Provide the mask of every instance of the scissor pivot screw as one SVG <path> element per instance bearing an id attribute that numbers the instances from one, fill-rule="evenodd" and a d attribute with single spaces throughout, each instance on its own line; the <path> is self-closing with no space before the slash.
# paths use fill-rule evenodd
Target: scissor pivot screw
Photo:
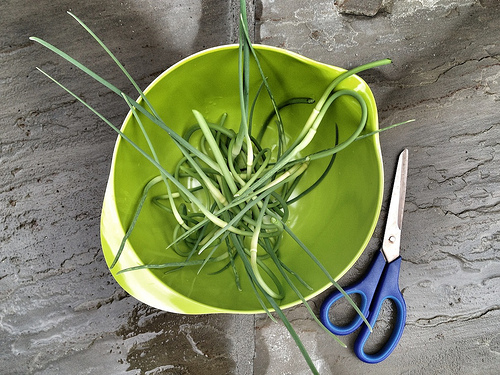
<path id="1" fill-rule="evenodd" d="M 390 236 L 388 240 L 390 243 L 394 243 L 396 241 L 396 237 L 394 236 Z"/>

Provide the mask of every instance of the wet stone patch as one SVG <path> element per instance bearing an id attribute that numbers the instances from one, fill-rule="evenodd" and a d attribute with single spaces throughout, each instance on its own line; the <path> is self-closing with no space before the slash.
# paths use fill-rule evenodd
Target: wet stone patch
<path id="1" fill-rule="evenodd" d="M 234 359 L 227 356 L 233 343 L 227 330 L 229 316 L 198 316 L 180 315 L 161 311 L 139 303 L 132 312 L 127 325 L 120 329 L 117 334 L 123 337 L 128 348 L 128 353 L 126 359 L 129 365 L 128 370 L 138 370 L 145 374 L 200 374 L 204 373 L 213 374 L 234 374 L 236 365 Z"/>

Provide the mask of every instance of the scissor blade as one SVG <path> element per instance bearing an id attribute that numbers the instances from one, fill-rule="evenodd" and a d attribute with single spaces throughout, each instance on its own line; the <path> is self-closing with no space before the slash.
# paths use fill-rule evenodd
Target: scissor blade
<path id="1" fill-rule="evenodd" d="M 398 162 L 388 214 L 382 249 L 387 262 L 390 262 L 399 257 L 401 231 L 404 206 L 406 192 L 408 161 L 408 150 L 404 149 L 399 157 Z"/>

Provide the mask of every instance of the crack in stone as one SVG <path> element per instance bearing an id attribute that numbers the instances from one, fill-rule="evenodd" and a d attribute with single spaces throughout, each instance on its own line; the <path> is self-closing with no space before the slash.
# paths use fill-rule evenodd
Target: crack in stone
<path id="1" fill-rule="evenodd" d="M 96 260 L 101 254 L 101 249 L 97 247 L 89 247 L 86 252 L 73 253 L 70 257 L 65 259 L 61 261 L 59 268 L 62 269 L 68 268 L 67 269 L 66 273 L 77 268 L 87 266 L 93 264 Z M 68 266 L 65 264 L 79 258 L 83 255 L 91 254 L 93 253 L 92 259 L 80 262 L 75 265 Z"/>
<path id="2" fill-rule="evenodd" d="M 478 63 L 486 59 L 491 58 L 492 58 L 498 61 L 494 56 L 488 55 L 487 56 L 483 56 L 479 58 L 474 58 L 468 59 L 454 63 L 449 67 L 440 73 L 439 73 L 437 77 L 434 81 L 429 83 L 435 83 L 443 76 L 452 70 L 456 68 L 464 65 L 471 62 L 475 62 Z M 498 62 L 491 65 L 489 66 L 495 66 L 500 64 Z"/>
<path id="3" fill-rule="evenodd" d="M 115 301 L 119 301 L 123 299 L 128 297 L 128 293 L 124 291 L 124 290 L 120 288 L 108 298 L 102 298 L 84 302 L 73 308 L 74 312 L 79 312 L 92 310 L 96 310 L 103 306 L 114 302 Z"/>
<path id="4" fill-rule="evenodd" d="M 497 311 L 500 311 L 500 305 L 495 305 L 488 308 L 468 314 L 446 315 L 437 315 L 432 317 L 426 318 L 420 318 L 415 321 L 415 323 L 406 323 L 412 325 L 423 327 L 436 327 L 440 325 L 445 324 L 461 322 L 466 322 L 474 320 L 479 319 L 490 313 Z"/>
<path id="5" fill-rule="evenodd" d="M 476 90 L 481 86 L 478 84 L 473 84 L 473 85 L 462 87 L 451 91 L 440 96 L 427 98 L 418 100 L 415 100 L 410 103 L 394 104 L 389 105 L 384 108 L 379 109 L 379 113 L 391 112 L 398 111 L 402 111 L 415 108 L 424 107 L 429 103 L 431 103 L 435 105 L 439 102 L 446 99 L 450 99 L 454 96 L 461 92 L 469 90 Z M 403 88 L 410 88 L 416 85 L 409 85 L 401 84 L 400 87 Z M 428 83 L 433 84 L 434 82 Z M 418 86 L 423 86 L 419 84 Z"/>
<path id="6" fill-rule="evenodd" d="M 463 190 L 468 185 L 467 178 L 473 173 L 478 172 L 479 174 L 481 168 L 485 166 L 494 161 L 494 156 L 492 156 L 487 159 L 474 159 L 468 158 L 467 161 L 472 162 L 476 162 L 475 165 L 459 173 L 451 174 L 447 176 L 450 171 L 444 168 L 438 169 L 435 165 L 430 165 L 419 167 L 419 172 L 423 174 L 424 172 L 430 182 L 427 185 L 430 190 L 435 189 L 430 186 L 433 182 L 434 183 L 440 186 L 456 181 L 457 179 L 463 181 L 463 186 L 459 183 L 455 192 Z M 425 173 L 426 169 L 433 171 L 434 176 L 432 176 L 430 172 Z M 449 212 L 445 212 L 452 214 L 458 215 L 461 213 Z"/>
<path id="7" fill-rule="evenodd" d="M 496 129 L 496 128 L 499 124 L 497 123 L 485 129 L 480 129 L 476 132 L 469 132 L 452 135 L 449 137 L 449 141 L 454 141 L 458 143 L 462 142 L 465 138 L 474 138 L 478 136 L 484 136 L 484 135 L 492 130 Z"/>
<path id="8" fill-rule="evenodd" d="M 472 208 L 465 209 L 458 212 L 454 212 L 450 210 L 443 210 L 444 214 L 449 214 L 461 219 L 475 217 L 479 215 L 486 214 L 495 214 L 500 212 L 500 202 L 496 202 L 488 205 L 484 205 Z M 475 215 L 471 215 L 474 213 Z"/>
<path id="9" fill-rule="evenodd" d="M 460 264 L 461 269 L 467 272 L 480 273 L 482 269 L 473 267 L 473 263 L 475 264 L 478 262 L 472 262 L 467 259 L 459 254 L 455 254 L 450 252 L 448 252 L 441 250 L 441 253 L 458 261 Z"/>

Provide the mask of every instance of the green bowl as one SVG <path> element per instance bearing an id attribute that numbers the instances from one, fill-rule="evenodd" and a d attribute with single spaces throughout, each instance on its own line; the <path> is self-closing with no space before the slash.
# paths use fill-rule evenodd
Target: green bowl
<path id="1" fill-rule="evenodd" d="M 380 210 L 383 191 L 383 170 L 378 136 L 371 136 L 355 142 L 338 154 L 332 169 L 325 180 L 311 193 L 290 206 L 290 217 L 288 224 L 295 233 L 317 257 L 335 279 L 339 279 L 355 262 L 364 250 L 374 230 Z M 176 253 L 166 249 L 172 238 L 173 219 L 166 217 L 163 211 L 147 200 L 132 234 L 129 238 L 119 261 L 111 271 L 118 283 L 130 294 L 144 303 L 166 311 L 188 314 L 223 313 L 263 313 L 241 263 L 236 264 L 240 275 L 242 291 L 237 289 L 231 269 L 214 276 L 209 274 L 213 270 L 208 265 L 199 275 L 196 267 L 185 267 L 179 271 L 167 274 L 162 269 L 146 269 L 116 274 L 119 270 L 137 265 L 162 263 L 183 260 Z M 226 125 L 237 129 L 240 119 L 238 81 L 238 46 L 230 45 L 206 50 L 184 59 L 161 74 L 145 91 L 148 98 L 165 123 L 179 133 L 196 122 L 191 110 L 197 109 L 210 121 L 216 122 L 225 111 L 228 115 Z M 112 262 L 135 211 L 136 204 L 146 183 L 159 173 L 154 167 L 125 141 L 119 137 L 116 142 L 109 179 L 103 204 L 101 223 L 101 238 L 104 255 L 109 266 Z M 332 80 L 344 71 L 278 48 L 256 45 L 262 66 L 278 103 L 293 97 L 309 97 L 318 99 Z M 334 146 L 335 123 L 339 126 L 340 141 L 347 138 L 355 130 L 360 118 L 359 105 L 351 97 L 343 96 L 335 102 L 324 119 L 312 144 L 303 151 L 303 155 Z M 285 238 L 280 253 L 281 259 L 312 287 L 313 291 L 302 287 L 301 292 L 309 299 L 327 289 L 331 284 L 314 263 L 291 238 Z M 162 164 L 170 171 L 182 155 L 168 135 L 154 124 L 145 122 L 145 126 L 148 130 Z M 356 90 L 368 103 L 368 119 L 365 133 L 378 129 L 376 105 L 371 91 L 365 82 L 357 76 L 351 76 L 338 87 Z M 312 110 L 313 105 L 299 104 L 281 110 L 287 135 L 292 139 L 298 134 Z M 145 149 L 146 143 L 133 116 L 129 113 L 123 124 L 122 131 Z M 297 190 L 305 188 L 321 174 L 329 160 L 320 160 L 311 163 Z M 271 103 L 262 92 L 255 108 L 254 124 L 261 124 L 272 110 Z M 286 286 L 286 297 L 280 302 L 283 309 L 301 302 Z M 252 96 L 260 86 L 260 80 L 256 66 L 251 67 Z M 266 133 L 266 141 L 271 144 L 274 138 L 271 133 Z M 163 193 L 159 185 L 157 193 Z"/>

